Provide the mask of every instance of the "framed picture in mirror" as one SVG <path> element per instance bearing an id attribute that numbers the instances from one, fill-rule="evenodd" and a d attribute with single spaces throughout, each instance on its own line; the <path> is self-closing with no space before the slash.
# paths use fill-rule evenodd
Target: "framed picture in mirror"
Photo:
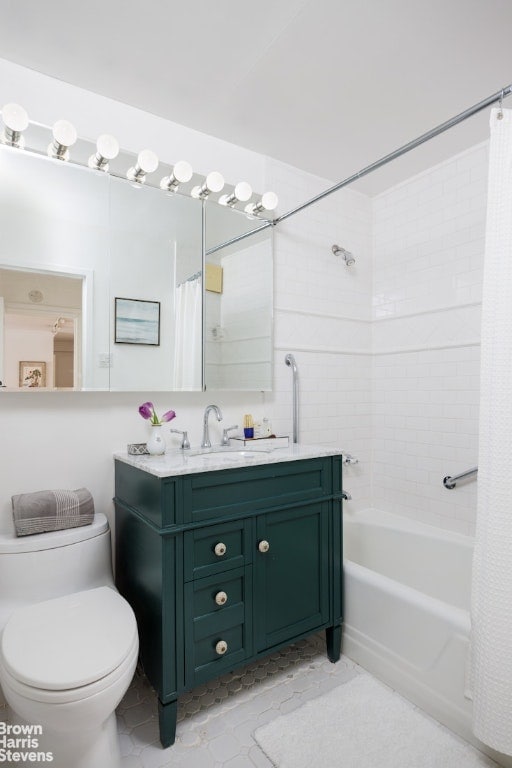
<path id="1" fill-rule="evenodd" d="M 19 388 L 42 388 L 47 386 L 46 377 L 46 362 L 24 361 L 19 361 Z"/>
<path id="2" fill-rule="evenodd" d="M 115 297 L 115 343 L 139 344 L 160 346 L 160 302 Z"/>

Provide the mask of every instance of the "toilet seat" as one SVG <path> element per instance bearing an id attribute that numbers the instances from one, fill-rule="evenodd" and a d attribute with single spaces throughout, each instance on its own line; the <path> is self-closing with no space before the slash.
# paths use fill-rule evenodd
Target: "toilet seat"
<path id="1" fill-rule="evenodd" d="M 56 690 L 47 690 L 30 686 L 17 680 L 5 667 L 0 654 L 0 680 L 4 689 L 10 689 L 18 695 L 34 702 L 40 702 L 46 705 L 66 705 L 72 703 L 78 703 L 86 699 L 96 697 L 109 688 L 114 686 L 129 673 L 128 683 L 134 671 L 138 655 L 138 638 L 137 636 L 128 655 L 123 661 L 113 672 L 94 682 L 74 689 Z"/>
<path id="2" fill-rule="evenodd" d="M 33 697 L 40 700 L 71 701 L 93 693 L 110 685 L 121 673 L 138 648 L 138 636 L 135 615 L 125 599 L 110 587 L 99 587 L 23 607 L 14 612 L 5 626 L 0 643 L 0 660 L 3 675 L 9 678 L 10 684 L 23 689 L 31 689 Z"/>

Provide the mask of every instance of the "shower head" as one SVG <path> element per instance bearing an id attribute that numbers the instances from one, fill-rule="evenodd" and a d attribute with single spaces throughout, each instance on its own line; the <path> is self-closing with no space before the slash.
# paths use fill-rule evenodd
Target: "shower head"
<path id="1" fill-rule="evenodd" d="M 332 251 L 334 255 L 341 255 L 341 256 L 345 262 L 346 266 L 352 266 L 355 262 L 355 258 L 352 253 L 341 247 L 337 245 L 332 245 Z"/>
<path id="2" fill-rule="evenodd" d="M 285 356 L 285 362 L 287 366 L 291 367 L 294 374 L 297 374 L 297 368 L 295 359 L 293 354 L 289 353 Z"/>

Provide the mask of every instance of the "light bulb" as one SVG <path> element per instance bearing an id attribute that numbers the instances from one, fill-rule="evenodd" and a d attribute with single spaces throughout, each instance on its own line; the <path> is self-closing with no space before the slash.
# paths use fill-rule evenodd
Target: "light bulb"
<path id="1" fill-rule="evenodd" d="M 235 187 L 234 191 L 229 195 L 223 195 L 220 197 L 218 202 L 222 205 L 233 207 L 238 202 L 245 202 L 251 198 L 253 192 L 251 186 L 246 182 L 239 182 Z"/>
<path id="2" fill-rule="evenodd" d="M 136 164 L 128 170 L 126 175 L 128 180 L 143 184 L 145 181 L 146 174 L 154 172 L 157 169 L 159 162 L 157 155 L 150 150 L 146 149 L 141 151 L 138 155 Z"/>
<path id="3" fill-rule="evenodd" d="M 27 113 L 25 109 L 16 103 L 8 103 L 2 107 L 2 117 L 5 127 L 2 138 L 2 142 L 8 145 L 20 148 L 24 148 L 24 139 L 21 134 L 28 126 L 29 122 Z"/>
<path id="4" fill-rule="evenodd" d="M 222 175 L 218 172 L 214 171 L 209 173 L 206 178 L 206 185 L 209 191 L 216 193 L 221 191 L 224 186 L 224 179 Z"/>
<path id="5" fill-rule="evenodd" d="M 90 156 L 88 161 L 88 165 L 90 168 L 104 171 L 108 171 L 109 161 L 115 158 L 119 153 L 119 144 L 116 138 L 109 134 L 103 134 L 98 137 L 96 145 L 97 150 L 96 153 Z"/>
<path id="6" fill-rule="evenodd" d="M 73 125 L 68 120 L 59 120 L 54 124 L 52 132 L 54 139 L 60 144 L 67 147 L 73 146 L 77 139 L 77 132 Z"/>
<path id="7" fill-rule="evenodd" d="M 271 211 L 278 207 L 278 196 L 273 192 L 264 192 L 261 199 L 258 203 L 250 204 L 245 207 L 245 212 L 251 216 L 255 216 L 264 211 Z"/>
<path id="8" fill-rule="evenodd" d="M 160 183 L 161 189 L 168 191 L 175 191 L 180 183 L 186 183 L 192 178 L 193 172 L 191 165 L 186 161 L 178 161 L 174 166 L 171 174 L 163 178 Z"/>
<path id="9" fill-rule="evenodd" d="M 173 174 L 176 180 L 181 183 L 186 183 L 192 178 L 193 172 L 191 165 L 186 161 L 178 161 L 175 165 L 173 169 Z"/>
<path id="10" fill-rule="evenodd" d="M 77 137 L 77 131 L 71 123 L 65 120 L 58 120 L 54 125 L 52 129 L 53 138 L 53 142 L 48 146 L 47 153 L 50 157 L 67 161 L 69 158 L 69 147 L 75 144 Z"/>
<path id="11" fill-rule="evenodd" d="M 276 210 L 278 203 L 278 197 L 274 192 L 268 191 L 262 195 L 261 203 L 264 209 L 268 211 Z"/>
<path id="12" fill-rule="evenodd" d="M 195 186 L 191 192 L 191 196 L 195 198 L 205 198 L 212 192 L 220 192 L 224 186 L 224 177 L 218 172 L 214 171 L 209 173 L 201 186 Z"/>

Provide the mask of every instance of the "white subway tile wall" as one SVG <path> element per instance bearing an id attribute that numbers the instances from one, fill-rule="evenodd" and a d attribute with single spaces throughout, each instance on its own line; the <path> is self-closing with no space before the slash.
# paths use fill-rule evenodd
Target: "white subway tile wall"
<path id="1" fill-rule="evenodd" d="M 378 196 L 373 203 L 374 314 L 373 335 L 373 466 L 372 489 L 374 506 L 445 528 L 473 534 L 476 514 L 476 482 L 460 483 L 455 490 L 446 490 L 442 484 L 443 476 L 456 474 L 477 464 L 481 287 L 485 240 L 488 152 L 487 143 L 475 147 Z"/>
<path id="2" fill-rule="evenodd" d="M 352 190 L 347 190 L 328 197 L 279 225 L 275 230 L 274 391 L 265 395 L 274 433 L 292 434 L 292 372 L 284 363 L 286 353 L 291 352 L 295 356 L 299 373 L 300 428 L 299 437 L 302 442 L 335 444 L 357 456 L 361 462 L 346 469 L 343 485 L 353 494 L 353 505 L 363 509 L 371 504 L 371 407 L 372 385 L 371 326 L 372 268 L 371 252 L 372 202 L 368 197 Z M 287 212 L 332 185 L 332 181 L 311 176 L 276 161 L 268 161 L 266 187 L 279 190 L 279 214 Z M 354 253 L 357 262 L 348 268 L 341 258 L 331 253 L 334 243 Z"/>
<path id="3" fill-rule="evenodd" d="M 473 534 L 476 514 L 476 482 L 462 483 L 451 492 L 442 485 L 444 475 L 454 475 L 477 464 L 481 288 L 484 249 L 488 159 L 487 144 L 479 145 L 372 199 L 348 189 L 332 195 L 282 223 L 275 231 L 275 292 L 274 391 L 264 398 L 275 433 L 292 433 L 291 370 L 284 363 L 285 353 L 292 352 L 297 360 L 300 384 L 300 440 L 336 444 L 358 457 L 361 463 L 345 468 L 344 485 L 354 496 L 347 511 L 374 506 L 451 530 Z M 310 176 L 276 161 L 268 161 L 267 187 L 280 189 L 279 213 L 284 213 L 331 186 L 333 182 Z M 357 262 L 349 268 L 330 250 L 335 243 L 353 252 Z"/>

